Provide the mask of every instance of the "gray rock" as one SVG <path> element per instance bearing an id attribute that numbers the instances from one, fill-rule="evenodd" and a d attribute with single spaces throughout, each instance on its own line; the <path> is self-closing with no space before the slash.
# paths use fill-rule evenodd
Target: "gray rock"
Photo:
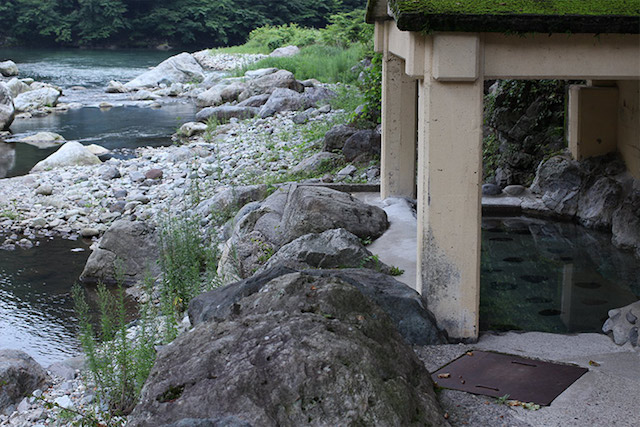
<path id="1" fill-rule="evenodd" d="M 207 125 L 203 123 L 197 122 L 189 122 L 182 125 L 178 131 L 178 135 L 186 137 L 190 137 L 196 135 L 203 134 L 207 129 Z"/>
<path id="2" fill-rule="evenodd" d="M 106 284 L 116 284 L 116 268 L 122 268 L 124 275 L 124 284 L 130 285 L 142 280 L 148 271 L 154 278 L 159 272 L 158 258 L 159 250 L 157 233 L 155 229 L 145 223 L 138 221 L 117 220 L 113 223 L 100 240 L 97 247 L 90 256 L 80 277 L 81 281 L 87 283 L 96 283 L 101 281 Z"/>
<path id="3" fill-rule="evenodd" d="M 262 118 L 269 117 L 277 113 L 284 111 L 294 111 L 306 109 L 312 106 L 308 99 L 298 92 L 287 88 L 276 88 L 271 95 L 266 103 L 261 108 L 258 115 Z"/>
<path id="4" fill-rule="evenodd" d="M 14 98 L 20 94 L 32 90 L 30 86 L 26 84 L 22 81 L 16 78 L 12 78 L 12 79 L 5 83 Z"/>
<path id="5" fill-rule="evenodd" d="M 323 145 L 323 151 L 332 152 L 341 151 L 343 148 L 347 140 L 359 130 L 345 125 L 337 125 L 330 129 L 325 135 Z"/>
<path id="6" fill-rule="evenodd" d="M 223 85 L 218 84 L 197 95 L 196 100 L 196 105 L 200 107 L 218 106 L 223 103 L 222 97 L 220 92 Z"/>
<path id="7" fill-rule="evenodd" d="M 23 398 L 35 390 L 44 386 L 46 382 L 47 378 L 45 370 L 27 354 L 18 350 L 0 349 L 0 412 L 4 411 L 9 406 L 18 404 Z"/>
<path id="8" fill-rule="evenodd" d="M 202 201 L 196 208 L 196 212 L 203 217 L 216 213 L 223 215 L 227 213 L 238 209 L 250 202 L 262 200 L 267 196 L 267 186 L 263 184 L 257 184 L 259 185 L 239 186 L 228 188 L 218 193 L 212 198 Z"/>
<path id="9" fill-rule="evenodd" d="M 65 395 L 55 398 L 54 403 L 59 406 L 66 409 L 72 409 L 75 407 L 74 406 L 73 402 L 69 396 Z"/>
<path id="10" fill-rule="evenodd" d="M 101 179 L 106 180 L 110 180 L 118 178 L 122 177 L 121 176 L 121 174 L 117 166 L 113 165 L 104 165 L 97 170 L 97 174 L 99 175 Z"/>
<path id="11" fill-rule="evenodd" d="M 161 350 L 142 393 L 141 402 L 128 418 L 131 426 L 156 425 L 188 418 L 235 416 L 255 426 L 340 425 L 446 425 L 442 411 L 437 403 L 429 373 L 395 328 L 390 318 L 355 287 L 337 278 L 316 278 L 294 273 L 277 278 L 262 287 L 261 292 L 238 301 L 229 320 L 202 324 Z"/>
<path id="12" fill-rule="evenodd" d="M 169 424 L 162 425 L 161 427 L 252 427 L 250 424 L 234 416 L 230 416 L 226 417 L 221 417 L 201 419 L 186 418 Z"/>
<path id="13" fill-rule="evenodd" d="M 262 77 L 266 75 L 272 74 L 278 71 L 278 69 L 276 68 L 261 68 L 263 69 L 250 70 L 246 72 L 245 71 L 245 76 L 251 78 L 255 78 Z"/>
<path id="14" fill-rule="evenodd" d="M 12 123 L 15 117 L 15 109 L 12 96 L 10 91 L 4 83 L 0 83 L 0 130 L 8 129 Z"/>
<path id="15" fill-rule="evenodd" d="M 18 76 L 19 72 L 18 68 L 14 61 L 9 60 L 5 60 L 7 61 L 0 62 L 0 74 L 5 77 Z"/>
<path id="16" fill-rule="evenodd" d="M 301 271 L 305 276 L 336 277 L 354 286 L 383 309 L 391 317 L 400 333 L 410 345 L 430 345 L 447 343 L 446 336 L 437 328 L 435 319 L 425 306 L 422 298 L 415 290 L 387 275 L 368 269 L 357 269 L 348 268 L 333 270 L 322 269 Z M 264 286 L 273 279 L 298 271 L 283 264 L 276 264 L 272 268 L 264 270 L 246 279 L 215 290 L 204 293 L 193 299 L 189 306 L 188 312 L 191 323 L 195 326 L 203 322 L 228 320 L 232 316 L 238 301 L 250 295 L 259 293 Z"/>
<path id="17" fill-rule="evenodd" d="M 83 228 L 80 233 L 83 238 L 90 238 L 99 236 L 100 233 L 98 229 L 92 228 Z"/>
<path id="18" fill-rule="evenodd" d="M 203 109 L 196 114 L 196 121 L 205 122 L 211 118 L 215 118 L 219 122 L 228 122 L 231 118 L 246 119 L 254 117 L 258 114 L 259 108 L 224 105 L 217 107 L 208 107 Z"/>
<path id="19" fill-rule="evenodd" d="M 318 105 L 326 102 L 337 95 L 335 92 L 325 87 L 319 86 L 317 87 L 306 87 L 303 94 L 304 97 L 310 105 Z"/>
<path id="20" fill-rule="evenodd" d="M 45 171 L 60 167 L 70 166 L 93 165 L 102 163 L 99 158 L 87 150 L 81 143 L 74 141 L 70 141 L 61 146 L 57 151 L 45 159 L 37 163 L 31 170 L 31 172 Z"/>
<path id="21" fill-rule="evenodd" d="M 191 54 L 183 52 L 164 61 L 153 69 L 141 75 L 124 85 L 128 90 L 141 87 L 158 87 L 162 82 L 169 85 L 173 83 L 202 82 L 204 79 L 204 71 L 200 65 Z"/>
<path id="22" fill-rule="evenodd" d="M 242 107 L 261 107 L 267 102 L 271 95 L 267 93 L 253 96 L 244 100 L 244 101 L 238 103 L 237 106 Z"/>
<path id="23" fill-rule="evenodd" d="M 56 105 L 59 97 L 61 96 L 61 92 L 53 87 L 44 87 L 42 88 L 19 94 L 14 100 L 15 109 L 19 112 L 28 112 L 45 107 L 52 107 Z"/>
<path id="24" fill-rule="evenodd" d="M 601 177 L 580 196 L 578 205 L 577 216 L 581 224 L 591 228 L 610 229 L 614 211 L 618 209 L 621 200 L 622 192 L 621 186 L 615 180 L 605 177 Z"/>
<path id="25" fill-rule="evenodd" d="M 292 72 L 285 70 L 280 70 L 276 72 L 268 74 L 249 80 L 247 89 L 239 96 L 238 100 L 241 102 L 253 96 L 267 93 L 271 93 L 277 88 L 288 88 L 300 92 L 304 89 L 301 84 L 299 84 Z"/>
<path id="26" fill-rule="evenodd" d="M 309 233 L 317 233 L 336 228 L 343 228 L 361 238 L 370 238 L 374 239 L 382 235 L 389 225 L 386 214 L 383 210 L 377 207 L 363 203 L 349 194 L 322 187 L 302 187 L 295 188 L 291 193 L 282 215 L 282 228 L 284 235 L 284 242 L 289 242 L 296 238 Z"/>
<path id="27" fill-rule="evenodd" d="M 501 194 L 502 192 L 501 188 L 497 185 L 493 184 L 483 184 L 482 187 L 482 195 L 493 196 L 495 196 Z"/>
<path id="28" fill-rule="evenodd" d="M 43 183 L 35 190 L 35 194 L 40 195 L 49 196 L 53 194 L 53 187 L 51 184 L 47 184 Z"/>
<path id="29" fill-rule="evenodd" d="M 297 55 L 300 51 L 300 50 L 297 46 L 291 45 L 287 45 L 289 46 L 285 46 L 277 48 L 268 55 L 271 57 L 289 57 Z"/>
<path id="30" fill-rule="evenodd" d="M 345 268 L 349 267 L 360 268 L 369 268 L 386 273 L 390 271 L 389 266 L 377 260 L 370 251 L 368 251 L 357 237 L 344 229 L 334 229 L 319 233 L 313 233 L 302 236 L 281 247 L 257 273 L 264 271 L 278 265 L 285 265 L 293 269 L 302 270 L 309 268 Z"/>
<path id="31" fill-rule="evenodd" d="M 293 123 L 300 125 L 304 124 L 308 122 L 310 118 L 310 115 L 308 111 L 307 111 L 300 113 L 293 117 L 292 119 Z"/>
<path id="32" fill-rule="evenodd" d="M 264 200 L 258 209 L 252 211 L 237 221 L 231 237 L 225 247 L 220 261 L 219 272 L 226 282 L 248 277 L 264 264 L 280 247 L 304 235 L 312 233 L 321 233 L 327 230 L 343 228 L 361 238 L 377 238 L 389 227 L 385 212 L 380 208 L 365 204 L 348 194 L 322 187 L 298 186 L 292 185 L 281 188 Z"/>
<path id="33" fill-rule="evenodd" d="M 56 133 L 52 132 L 45 131 L 41 131 L 41 132 L 18 139 L 17 142 L 25 143 L 44 149 L 58 146 L 63 145 L 66 141 L 62 136 Z"/>
<path id="34" fill-rule="evenodd" d="M 352 165 L 348 165 L 336 173 L 336 178 L 339 180 L 343 180 L 348 177 L 352 177 L 358 169 L 354 166 Z"/>
<path id="35" fill-rule="evenodd" d="M 623 345 L 628 342 L 634 346 L 640 346 L 638 332 L 640 324 L 637 320 L 640 315 L 640 301 L 636 302 L 621 308 L 610 310 L 608 313 L 609 317 L 604 324 L 602 329 L 604 333 L 612 335 L 615 343 L 619 345 Z"/>
<path id="36" fill-rule="evenodd" d="M 147 90 L 138 90 L 131 95 L 131 99 L 136 101 L 155 100 L 159 98 L 159 96 Z"/>
<path id="37" fill-rule="evenodd" d="M 132 182 L 137 183 L 143 182 L 145 179 L 145 177 L 143 173 L 139 171 L 133 171 L 129 172 L 129 177 Z"/>
<path id="38" fill-rule="evenodd" d="M 369 161 L 375 156 L 379 156 L 381 152 L 381 134 L 374 130 L 362 130 L 356 132 L 346 140 L 342 149 L 345 159 L 349 162 L 353 161 L 357 159 L 361 161 Z"/>
<path id="39" fill-rule="evenodd" d="M 623 202 L 618 210 L 613 213 L 612 220 L 612 232 L 613 234 L 612 243 L 618 247 L 634 252 L 636 257 L 640 258 L 640 191 L 636 191 L 631 193 Z"/>
<path id="40" fill-rule="evenodd" d="M 129 90 L 123 83 L 116 81 L 111 80 L 113 81 L 109 81 L 108 85 L 105 91 L 107 93 L 125 93 L 129 92 Z"/>
<path id="41" fill-rule="evenodd" d="M 51 375 L 56 376 L 62 378 L 66 380 L 71 380 L 75 379 L 77 375 L 76 370 L 67 364 L 63 362 L 58 362 L 49 366 L 48 369 Z"/>
<path id="42" fill-rule="evenodd" d="M 321 173 L 334 168 L 342 160 L 342 156 L 338 154 L 327 152 L 318 152 L 311 156 L 306 158 L 289 170 L 291 174 L 299 174 L 303 173 L 308 174 L 312 174 Z"/>
<path id="43" fill-rule="evenodd" d="M 573 216 L 577 213 L 580 189 L 583 183 L 583 173 L 579 166 L 578 162 L 563 156 L 555 156 L 544 162 L 539 165 L 534 182 L 531 187 L 532 192 L 541 196 L 543 202 L 549 210 L 559 215 Z"/>
<path id="44" fill-rule="evenodd" d="M 162 169 L 157 168 L 153 168 L 148 170 L 145 172 L 145 177 L 146 179 L 157 180 L 162 179 L 164 174 Z"/>
<path id="45" fill-rule="evenodd" d="M 510 185 L 508 186 L 507 186 L 503 189 L 504 193 L 510 196 L 518 196 L 522 194 L 523 194 L 526 189 L 524 186 L 520 185 Z"/>

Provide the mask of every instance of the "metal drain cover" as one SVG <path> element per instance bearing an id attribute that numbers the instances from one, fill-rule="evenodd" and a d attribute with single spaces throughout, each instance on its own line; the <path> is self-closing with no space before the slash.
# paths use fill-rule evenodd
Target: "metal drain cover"
<path id="1" fill-rule="evenodd" d="M 589 370 L 584 368 L 547 362 L 510 355 L 483 351 L 472 351 L 454 360 L 432 374 L 432 379 L 440 387 L 495 397 L 509 395 L 509 399 L 518 400 L 524 402 L 532 402 L 542 405 L 548 405 L 560 394 Z"/>

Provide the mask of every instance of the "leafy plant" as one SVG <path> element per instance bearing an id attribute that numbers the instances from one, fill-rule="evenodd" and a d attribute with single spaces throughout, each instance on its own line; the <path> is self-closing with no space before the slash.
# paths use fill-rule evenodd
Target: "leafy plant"
<path id="1" fill-rule="evenodd" d="M 118 274 L 118 287 L 112 292 L 103 284 L 98 285 L 99 329 L 95 331 L 90 318 L 88 305 L 85 298 L 83 289 L 76 284 L 72 292 L 80 327 L 79 338 L 87 359 L 89 379 L 95 384 L 98 397 L 108 407 L 111 415 L 126 415 L 131 411 L 137 402 L 143 385 L 155 360 L 154 346 L 156 335 L 153 327 L 149 303 L 143 304 L 140 314 L 140 326 L 136 333 L 130 336 L 128 330 L 124 288 L 122 282 L 123 274 Z"/>
<path id="2" fill-rule="evenodd" d="M 399 276 L 403 274 L 404 274 L 405 271 L 404 270 L 399 268 L 400 267 L 392 266 L 391 267 L 389 274 L 392 276 Z"/>
<path id="3" fill-rule="evenodd" d="M 160 302 L 162 314 L 166 317 L 166 326 L 165 341 L 170 342 L 177 336 L 177 325 L 181 319 L 180 315 L 185 311 L 190 301 L 207 288 L 215 285 L 218 254 L 217 245 L 212 243 L 210 239 L 201 239 L 200 234 L 199 219 L 198 215 L 190 217 L 186 215 L 168 216 L 162 220 L 160 227 L 160 263 L 162 270 L 162 279 L 160 289 Z"/>

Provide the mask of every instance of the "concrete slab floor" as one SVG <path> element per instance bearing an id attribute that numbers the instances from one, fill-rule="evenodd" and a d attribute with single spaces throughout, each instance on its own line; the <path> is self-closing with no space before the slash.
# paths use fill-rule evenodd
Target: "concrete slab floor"
<path id="1" fill-rule="evenodd" d="M 636 427 L 640 425 L 640 348 L 635 348 L 628 344 L 619 347 L 607 335 L 594 333 L 571 335 L 564 335 L 536 332 L 511 332 L 502 334 L 484 333 L 476 344 L 457 344 L 433 346 L 421 346 L 413 348 L 431 373 L 471 349 L 494 351 L 550 361 L 575 364 L 590 369 L 587 373 L 555 399 L 550 406 L 534 411 L 498 404 L 494 398 L 445 389 L 439 393 L 440 402 L 449 416 L 449 422 L 454 426 L 492 426 L 537 427 L 601 426 Z M 402 268 L 406 272 L 397 278 L 415 289 L 417 231 L 416 218 L 409 202 L 398 197 L 381 201 L 378 193 L 354 193 L 355 197 L 367 203 L 381 207 L 386 211 L 391 225 L 388 231 L 367 248 L 384 262 Z"/>
<path id="2" fill-rule="evenodd" d="M 415 213 L 410 203 L 405 198 L 389 198 L 381 201 L 379 193 L 352 193 L 354 197 L 368 204 L 380 207 L 386 212 L 390 225 L 389 229 L 380 237 L 367 247 L 373 254 L 378 256 L 381 261 L 388 265 L 400 268 L 405 273 L 395 278 L 416 290 L 417 225 Z"/>

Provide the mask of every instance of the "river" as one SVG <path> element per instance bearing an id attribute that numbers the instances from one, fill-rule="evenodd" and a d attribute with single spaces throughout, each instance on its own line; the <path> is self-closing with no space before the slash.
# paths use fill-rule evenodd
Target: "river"
<path id="1" fill-rule="evenodd" d="M 162 109 L 151 109 L 148 102 L 132 101 L 127 94 L 107 94 L 104 90 L 110 80 L 129 81 L 177 52 L 119 50 L 111 51 L 0 49 L 0 60 L 11 59 L 16 62 L 20 71 L 20 78 L 30 78 L 59 86 L 63 89 L 63 95 L 58 101 L 62 103 L 81 103 L 83 108 L 53 113 L 47 116 L 15 120 L 11 127 L 12 136 L 4 140 L 11 142 L 39 131 L 48 131 L 60 134 L 67 140 L 76 140 L 86 145 L 97 144 L 114 151 L 115 156 L 126 156 L 127 150 L 141 146 L 155 146 L 171 144 L 170 136 L 181 124 L 194 118 L 196 106 L 182 98 L 162 100 Z M 24 175 L 38 162 L 54 152 L 56 148 L 39 149 L 27 144 L 10 144 L 0 146 L 0 166 L 0 178 Z M 101 102 L 107 102 L 115 106 L 108 109 L 97 108 Z"/>

